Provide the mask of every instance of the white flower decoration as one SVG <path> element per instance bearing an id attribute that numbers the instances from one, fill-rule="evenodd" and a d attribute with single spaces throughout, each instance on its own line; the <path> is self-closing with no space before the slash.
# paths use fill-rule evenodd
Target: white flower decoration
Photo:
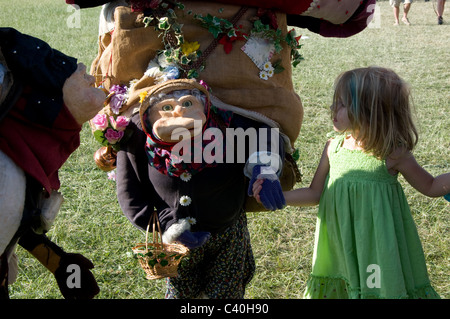
<path id="1" fill-rule="evenodd" d="M 116 181 L 116 171 L 114 170 L 107 173 L 107 175 L 109 180 Z"/>
<path id="2" fill-rule="evenodd" d="M 261 71 L 259 75 L 260 78 L 264 80 L 268 80 L 268 76 L 269 77 L 267 72 L 265 71 Z"/>
<path id="3" fill-rule="evenodd" d="M 264 63 L 263 68 L 264 71 L 273 71 L 273 67 L 270 61 L 266 61 L 268 62 Z"/>
<path id="4" fill-rule="evenodd" d="M 180 204 L 183 206 L 189 206 L 191 204 L 192 200 L 189 196 L 185 195 L 181 196 L 180 200 Z"/>
<path id="5" fill-rule="evenodd" d="M 129 86 L 128 90 L 129 90 L 140 80 L 136 79 L 134 79 L 129 82 Z"/>
<path id="6" fill-rule="evenodd" d="M 196 223 L 196 219 L 192 217 L 188 217 L 186 218 L 190 225 L 195 225 Z"/>
<path id="7" fill-rule="evenodd" d="M 192 175 L 188 172 L 184 172 L 180 175 L 180 179 L 185 182 L 187 182 L 191 179 Z"/>

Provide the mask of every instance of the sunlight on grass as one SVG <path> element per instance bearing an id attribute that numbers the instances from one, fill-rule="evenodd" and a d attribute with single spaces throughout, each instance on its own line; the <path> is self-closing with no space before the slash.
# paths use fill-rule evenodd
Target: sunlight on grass
<path id="1" fill-rule="evenodd" d="M 373 65 L 391 67 L 411 85 L 420 131 L 420 139 L 415 154 L 418 161 L 434 175 L 450 171 L 449 113 L 450 109 L 449 24 L 438 26 L 431 2 L 415 1 L 410 13 L 411 26 L 400 25 L 394 28 L 392 11 L 386 1 L 378 1 L 381 11 L 380 28 L 370 28 L 353 37 L 345 39 L 324 38 L 305 30 L 300 30 L 302 47 L 301 51 L 305 58 L 293 72 L 294 85 L 304 104 L 305 116 L 301 133 L 296 144 L 300 152 L 299 165 L 304 176 L 298 187 L 309 186 L 332 125 L 329 114 L 333 81 L 339 73 L 352 68 Z M 132 226 L 122 213 L 116 199 L 114 182 L 108 180 L 105 173 L 96 168 L 92 155 L 99 146 L 91 134 L 89 127 L 86 123 L 81 134 L 82 144 L 61 169 L 60 174 L 65 201 L 49 237 L 67 251 L 82 253 L 95 263 L 94 273 L 101 289 L 98 298 L 164 298 L 165 281 L 148 281 L 136 261 L 128 256 L 133 245 L 144 240 L 144 234 Z M 301 298 L 311 267 L 314 236 L 316 207 L 308 208 L 287 208 L 280 211 L 247 214 L 257 268 L 256 273 L 246 292 L 246 298 Z M 81 28 L 67 28 L 67 20 L 70 15 L 63 0 L 15 1 L 0 0 L 0 26 L 12 26 L 23 32 L 41 38 L 66 54 L 74 56 L 89 67 L 97 52 L 97 30 L 99 7 L 81 11 Z M 437 292 L 444 298 L 450 298 L 449 284 L 450 260 L 449 220 L 450 204 L 441 198 L 433 199 L 425 197 L 413 189 L 401 178 L 424 248 L 430 278 Z M 62 298 L 53 276 L 23 249 L 18 249 L 20 272 L 17 282 L 10 287 L 11 298 Z M 444 16 L 450 22 L 450 10 L 448 4 Z"/>

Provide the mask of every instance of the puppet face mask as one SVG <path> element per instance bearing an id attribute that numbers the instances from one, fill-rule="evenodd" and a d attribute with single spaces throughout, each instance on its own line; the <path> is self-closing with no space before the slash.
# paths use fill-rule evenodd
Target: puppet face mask
<path id="1" fill-rule="evenodd" d="M 189 131 L 191 138 L 202 133 L 202 129 L 206 121 L 205 108 L 203 102 L 198 96 L 189 94 L 175 95 L 169 94 L 167 98 L 163 98 L 158 101 L 153 103 L 151 107 L 147 110 L 147 122 L 152 125 L 153 134 L 162 141 L 171 143 L 175 143 L 180 141 L 182 137 L 178 134 L 175 134 L 177 129 L 184 129 Z"/>
<path id="2" fill-rule="evenodd" d="M 165 143 L 174 144 L 179 142 L 188 136 L 193 137 L 202 134 L 205 124 L 208 120 L 209 116 L 210 102 L 210 96 L 205 84 L 199 83 L 193 79 L 177 79 L 167 81 L 151 87 L 150 90 L 139 93 L 142 99 L 139 112 L 142 126 L 144 131 L 150 139 L 156 138 Z"/>

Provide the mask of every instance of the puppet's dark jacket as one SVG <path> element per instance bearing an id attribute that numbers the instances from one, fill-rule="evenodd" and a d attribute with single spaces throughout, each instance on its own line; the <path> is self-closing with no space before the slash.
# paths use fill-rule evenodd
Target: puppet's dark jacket
<path id="1" fill-rule="evenodd" d="M 127 218 L 137 227 L 145 230 L 153 212 L 157 211 L 163 233 L 172 225 L 182 219 L 191 218 L 195 219 L 196 224 L 192 226 L 191 231 L 207 231 L 213 233 L 220 232 L 234 223 L 243 211 L 248 185 L 248 179 L 244 174 L 245 162 L 237 160 L 232 163 L 225 162 L 214 167 L 207 167 L 195 174 L 187 181 L 179 177 L 174 177 L 163 174 L 150 165 L 145 149 L 146 136 L 142 129 L 138 114 L 131 118 L 129 128 L 133 130 L 133 134 L 125 148 L 118 152 L 116 175 L 118 201 Z M 267 126 L 234 113 L 229 126 L 234 129 L 239 127 L 245 130 L 249 128 L 268 128 Z M 281 159 L 284 151 L 283 141 L 279 139 L 279 152 Z M 182 197 L 189 198 L 187 206 L 182 204 Z M 266 142 L 270 145 L 270 135 Z"/>
<path id="2" fill-rule="evenodd" d="M 40 183 L 49 192 L 60 187 L 58 170 L 80 143 L 79 134 L 81 128 L 64 104 L 62 89 L 66 79 L 77 69 L 77 60 L 52 48 L 45 42 L 37 38 L 22 33 L 12 28 L 0 28 L 0 62 L 3 66 L 3 81 L 0 85 L 0 90 L 2 98 L 0 102 L 0 150 L 6 154 L 21 168 Z"/>

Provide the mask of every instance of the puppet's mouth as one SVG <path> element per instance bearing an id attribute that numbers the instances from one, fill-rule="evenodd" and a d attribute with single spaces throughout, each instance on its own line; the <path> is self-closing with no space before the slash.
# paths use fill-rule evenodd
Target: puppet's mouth
<path id="1" fill-rule="evenodd" d="M 203 127 L 194 125 L 190 127 L 186 127 L 186 128 L 189 132 L 192 135 L 190 136 L 195 136 L 202 133 L 202 128 Z"/>
<path id="2" fill-rule="evenodd" d="M 202 131 L 197 128 L 190 128 L 192 129 L 188 129 L 188 130 L 192 137 L 196 136 L 200 134 L 201 134 Z"/>
<path id="3" fill-rule="evenodd" d="M 185 129 L 191 133 L 191 134 L 195 131 L 195 127 L 185 127 Z"/>

